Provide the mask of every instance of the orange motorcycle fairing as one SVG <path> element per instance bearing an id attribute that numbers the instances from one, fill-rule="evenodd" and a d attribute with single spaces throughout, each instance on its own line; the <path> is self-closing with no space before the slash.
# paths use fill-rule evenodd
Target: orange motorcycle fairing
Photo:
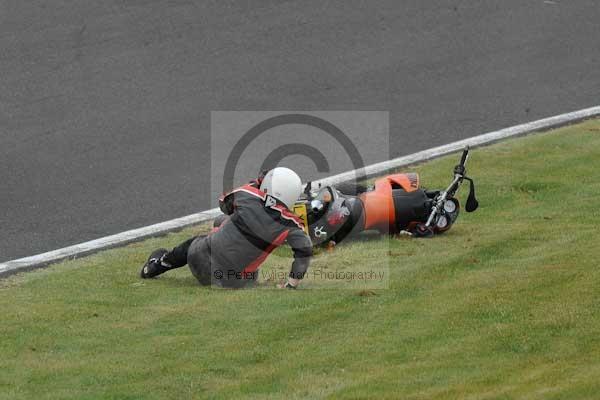
<path id="1" fill-rule="evenodd" d="M 374 190 L 360 194 L 359 197 L 364 204 L 365 218 L 364 230 L 370 230 L 374 229 L 386 233 L 390 232 L 390 228 L 395 226 L 395 210 L 392 192 L 393 189 L 402 189 L 407 192 L 412 192 L 419 189 L 419 175 L 415 173 L 403 173 L 399 174 L 392 174 L 376 180 Z"/>

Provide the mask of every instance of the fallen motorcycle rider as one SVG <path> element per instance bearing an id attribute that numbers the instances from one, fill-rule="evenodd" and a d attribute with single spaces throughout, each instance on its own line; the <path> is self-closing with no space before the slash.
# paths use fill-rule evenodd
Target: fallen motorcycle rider
<path id="1" fill-rule="evenodd" d="M 305 233 L 302 220 L 290 210 L 302 192 L 301 178 L 292 170 L 282 167 L 277 167 L 268 172 L 264 176 L 225 195 L 219 200 L 221 209 L 225 215 L 218 228 L 209 234 L 191 238 L 169 251 L 165 249 L 158 249 L 153 252 L 142 268 L 140 275 L 143 279 L 154 278 L 168 271 L 188 265 L 192 273 L 201 285 L 214 285 L 226 288 L 241 288 L 254 284 L 257 280 L 259 267 L 273 250 L 286 242 L 293 249 L 294 259 L 287 282 L 279 287 L 295 289 L 300 283 L 307 271 L 312 255 L 312 243 L 310 237 Z"/>

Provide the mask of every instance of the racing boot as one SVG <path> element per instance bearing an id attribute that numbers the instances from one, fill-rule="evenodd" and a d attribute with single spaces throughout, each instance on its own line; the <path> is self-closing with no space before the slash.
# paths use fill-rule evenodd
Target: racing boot
<path id="1" fill-rule="evenodd" d="M 142 268 L 140 272 L 140 278 L 145 279 L 153 278 L 171 269 L 171 266 L 163 261 L 164 256 L 168 253 L 168 250 L 161 248 L 153 251 L 147 261 Z"/>

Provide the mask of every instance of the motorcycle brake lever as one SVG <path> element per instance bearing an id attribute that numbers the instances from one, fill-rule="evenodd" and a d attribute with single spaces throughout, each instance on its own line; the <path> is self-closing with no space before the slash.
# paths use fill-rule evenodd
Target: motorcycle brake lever
<path id="1" fill-rule="evenodd" d="M 470 183 L 470 188 L 468 196 L 465 207 L 466 212 L 472 212 L 474 211 L 478 208 L 479 204 L 477 198 L 476 200 L 474 182 L 471 178 L 465 176 L 464 179 L 469 181 Z"/>

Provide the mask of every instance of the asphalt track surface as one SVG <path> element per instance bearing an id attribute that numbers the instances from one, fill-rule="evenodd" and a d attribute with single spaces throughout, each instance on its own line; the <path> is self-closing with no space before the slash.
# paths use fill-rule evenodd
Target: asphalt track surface
<path id="1" fill-rule="evenodd" d="M 593 1 L 510 0 L 502 1 L 204 1 L 0 1 L 0 261 L 26 256 L 208 209 L 214 196 L 206 187 L 210 178 L 210 110 L 388 110 L 390 114 L 390 149 L 382 149 L 382 155 L 395 157 L 503 127 L 600 104 L 600 3 Z"/>

